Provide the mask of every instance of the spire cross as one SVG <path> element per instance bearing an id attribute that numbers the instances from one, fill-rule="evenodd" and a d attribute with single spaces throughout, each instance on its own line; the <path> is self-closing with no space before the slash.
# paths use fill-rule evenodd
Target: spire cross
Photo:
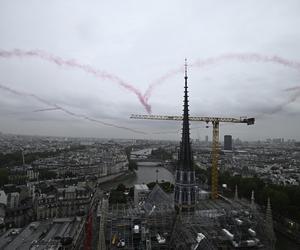
<path id="1" fill-rule="evenodd" d="M 185 79 L 189 78 L 187 76 L 187 65 L 188 67 L 187 63 L 187 59 L 185 57 L 185 66 L 184 64 L 185 68 Z"/>

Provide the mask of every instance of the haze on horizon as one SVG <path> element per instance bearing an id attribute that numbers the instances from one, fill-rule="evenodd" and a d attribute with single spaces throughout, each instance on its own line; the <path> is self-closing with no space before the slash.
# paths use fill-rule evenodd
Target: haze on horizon
<path id="1" fill-rule="evenodd" d="M 265 0 L 261 1 L 195 1 L 96 1 L 32 1 L 3 0 L 0 4 L 0 51 L 12 51 L 18 49 L 25 51 L 39 50 L 51 55 L 78 62 L 108 73 L 121 79 L 130 84 L 143 95 L 150 84 L 174 69 L 182 66 L 182 71 L 171 75 L 161 84 L 156 86 L 148 100 L 153 114 L 172 115 L 182 115 L 183 71 L 184 58 L 188 59 L 190 114 L 194 116 L 217 116 L 228 117 L 253 116 L 257 118 L 255 126 L 237 125 L 221 125 L 221 135 L 230 134 L 235 138 L 250 140 L 281 137 L 300 140 L 299 128 L 300 118 L 300 33 L 298 27 L 300 23 L 300 2 L 296 0 L 278 1 Z M 97 78 L 83 70 L 53 63 L 34 57 L 12 57 L 6 58 L 2 56 L 0 60 L 0 85 L 29 95 L 19 95 L 0 88 L 0 131 L 6 133 L 64 136 L 163 139 L 179 139 L 181 122 L 132 120 L 128 117 L 134 113 L 147 114 L 136 94 L 110 80 Z M 204 67 L 193 67 L 195 62 L 209 58 L 215 58 L 225 54 L 236 54 L 241 55 L 250 53 L 270 57 L 275 56 L 291 61 L 295 67 L 285 66 L 283 64 L 251 60 L 222 60 Z M 192 123 L 192 138 L 202 138 L 211 134 L 211 128 L 206 129 L 203 123 Z M 101 124 L 102 122 L 149 133 L 142 134 Z M 59 109 L 53 109 L 53 104 L 66 109 L 69 113 Z M 70 115 L 71 113 L 80 114 L 81 118 Z M 33 94 L 39 98 L 31 98 Z"/>

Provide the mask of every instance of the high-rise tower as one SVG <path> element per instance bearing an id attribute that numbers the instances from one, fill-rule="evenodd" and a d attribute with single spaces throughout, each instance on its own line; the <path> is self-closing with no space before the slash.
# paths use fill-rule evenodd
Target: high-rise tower
<path id="1" fill-rule="evenodd" d="M 232 150 L 232 136 L 230 135 L 224 135 L 224 150 Z"/>
<path id="2" fill-rule="evenodd" d="M 185 60 L 185 81 L 183 118 L 182 137 L 180 147 L 179 158 L 176 170 L 175 177 L 175 195 L 174 200 L 176 212 L 183 211 L 193 211 L 195 207 L 196 199 L 195 170 L 194 172 L 192 152 L 190 140 L 189 117 L 188 101 L 187 70 L 187 64 Z"/>

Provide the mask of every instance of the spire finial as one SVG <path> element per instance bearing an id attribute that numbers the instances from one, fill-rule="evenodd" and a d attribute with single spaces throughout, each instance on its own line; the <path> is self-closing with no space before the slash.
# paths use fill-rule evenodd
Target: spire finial
<path id="1" fill-rule="evenodd" d="M 187 65 L 188 67 L 187 62 L 187 58 L 185 58 L 185 79 L 189 78 L 187 76 Z"/>

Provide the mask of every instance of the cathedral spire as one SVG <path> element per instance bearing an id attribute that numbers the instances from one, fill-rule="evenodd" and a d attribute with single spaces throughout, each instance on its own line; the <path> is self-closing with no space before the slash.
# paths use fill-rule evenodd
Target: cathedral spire
<path id="1" fill-rule="evenodd" d="M 188 78 L 187 73 L 187 61 L 185 58 L 185 74 L 184 78 L 185 82 L 184 90 L 183 119 L 182 134 L 182 138 L 180 147 L 179 166 L 182 169 L 190 170 L 193 168 L 192 159 L 192 155 L 190 141 L 190 137 L 189 118 L 189 114 L 188 93 L 188 87 L 187 82 Z"/>
<path id="2" fill-rule="evenodd" d="M 195 176 L 195 172 L 193 168 L 193 162 L 191 146 L 190 139 L 189 116 L 188 92 L 187 79 L 188 79 L 187 72 L 187 62 L 185 59 L 185 64 L 184 68 L 185 72 L 184 77 L 185 82 L 184 89 L 183 117 L 182 126 L 182 137 L 180 145 L 179 157 L 178 164 L 176 169 L 175 178 L 175 194 L 174 198 L 176 211 L 178 212 L 183 211 L 181 212 L 187 211 L 189 212 L 194 211 L 196 200 L 196 191 Z"/>

